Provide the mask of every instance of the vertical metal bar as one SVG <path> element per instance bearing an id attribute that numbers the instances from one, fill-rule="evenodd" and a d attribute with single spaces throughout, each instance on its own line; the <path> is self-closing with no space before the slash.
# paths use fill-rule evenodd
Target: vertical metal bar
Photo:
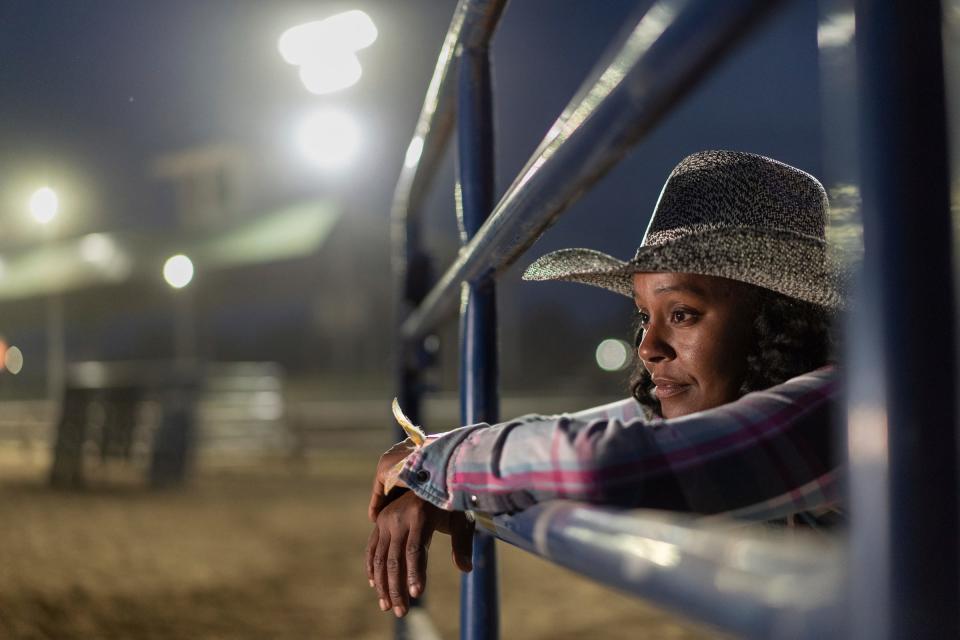
<path id="1" fill-rule="evenodd" d="M 47 298 L 46 325 L 47 347 L 47 394 L 51 409 L 51 420 L 56 421 L 59 413 L 61 404 L 64 400 L 64 394 L 66 362 L 65 326 L 64 317 L 64 294 L 58 290 L 49 294 Z"/>
<path id="2" fill-rule="evenodd" d="M 870 630 L 854 629 L 854 637 L 929 638 L 960 637 L 958 538 L 955 335 L 948 166 L 940 3 L 909 0 L 857 0 L 856 29 L 862 135 L 862 163 L 865 254 L 862 281 L 851 342 L 849 444 L 852 490 L 858 501 L 852 504 L 851 545 L 867 545 L 867 550 L 854 550 L 852 571 L 855 588 L 884 591 L 889 608 L 868 612 L 887 623 Z M 868 488 L 865 481 L 877 464 L 887 469 L 886 482 Z M 858 509 L 861 496 L 887 507 L 869 521 L 870 511 Z M 878 576 L 888 584 L 867 584 L 866 576 Z"/>
<path id="3" fill-rule="evenodd" d="M 456 202 L 462 240 L 465 245 L 482 224 L 493 208 L 493 134 L 490 66 L 488 46 L 484 45 L 463 47 L 459 53 L 459 68 Z M 490 274 L 477 281 L 464 283 L 462 288 L 460 334 L 461 345 L 460 374 L 462 423 L 467 424 L 498 421 L 498 383 L 496 298 L 494 280 Z M 479 531 L 475 534 L 473 554 L 473 572 L 463 575 L 461 587 L 461 638 L 465 640 L 496 640 L 499 631 L 498 596 L 494 537 Z"/>
<path id="4" fill-rule="evenodd" d="M 196 303 L 194 289 L 198 284 L 192 283 L 181 289 L 171 289 L 169 293 L 173 296 L 174 326 L 174 359 L 181 367 L 198 359 L 197 346 L 197 315 L 195 307 Z"/>
<path id="5" fill-rule="evenodd" d="M 424 390 L 424 371 L 431 364 L 423 346 L 423 338 L 404 339 L 399 330 L 400 324 L 410 311 L 419 305 L 431 285 L 431 261 L 420 245 L 420 215 L 406 215 L 397 229 L 394 239 L 394 270 L 396 275 L 395 326 L 396 361 L 395 365 L 397 398 L 405 413 L 416 424 L 424 424 L 422 412 L 422 402 Z M 395 640 L 412 640 L 417 637 L 410 622 L 412 616 L 395 620 L 394 634 Z M 395 423 L 393 439 L 397 441 L 405 439 L 406 435 L 401 427 Z M 426 600 L 422 597 L 411 600 L 411 609 L 424 606 Z"/>
<path id="6" fill-rule="evenodd" d="M 398 286 L 394 288 L 398 292 L 395 313 L 397 330 L 395 337 L 397 346 L 396 381 L 398 400 L 406 415 L 416 424 L 424 424 L 421 407 L 423 392 L 423 373 L 429 362 L 423 347 L 423 338 L 406 339 L 399 333 L 399 324 L 408 313 L 419 305 L 431 285 L 431 262 L 420 245 L 419 216 L 408 216 L 403 231 L 403 237 L 396 241 L 402 245 L 402 258 L 397 268 Z M 407 437 L 401 426 L 395 424 L 394 439 L 401 440 Z"/>

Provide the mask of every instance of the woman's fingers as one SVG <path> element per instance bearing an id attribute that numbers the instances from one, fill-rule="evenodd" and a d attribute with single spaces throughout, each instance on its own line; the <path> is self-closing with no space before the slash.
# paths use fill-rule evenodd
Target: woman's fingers
<path id="1" fill-rule="evenodd" d="M 379 530 L 375 525 L 368 539 L 365 556 L 365 568 L 369 584 L 372 588 L 375 586 L 374 575 L 374 557 L 376 550 L 379 537 Z"/>
<path id="2" fill-rule="evenodd" d="M 397 618 L 406 614 L 408 607 L 404 550 L 406 536 L 393 535 L 387 552 L 386 569 L 388 593 L 392 609 Z"/>
<path id="3" fill-rule="evenodd" d="M 424 525 L 421 521 L 417 521 L 411 528 L 406 541 L 405 549 L 408 593 L 412 598 L 419 598 L 426 586 L 428 551 L 433 530 Z"/>
<path id="4" fill-rule="evenodd" d="M 471 547 L 472 526 L 462 514 L 449 514 L 422 500 L 412 493 L 407 493 L 388 504 L 377 518 L 375 529 L 368 540 L 366 566 L 368 577 L 377 591 L 381 610 L 385 611 L 392 610 L 400 618 L 409 611 L 411 597 L 419 597 L 424 591 L 426 583 L 427 554 L 432 536 L 439 524 L 456 532 L 455 557 L 459 554 L 458 566 L 464 570 L 469 570 Z M 453 521 L 457 523 L 456 529 L 452 525 Z"/>
<path id="5" fill-rule="evenodd" d="M 390 610 L 390 601 L 388 591 L 388 584 L 386 572 L 387 559 L 390 541 L 390 537 L 388 532 L 381 530 L 379 533 L 376 549 L 374 553 L 373 563 L 374 583 L 375 588 L 378 594 L 380 611 L 386 611 Z"/>

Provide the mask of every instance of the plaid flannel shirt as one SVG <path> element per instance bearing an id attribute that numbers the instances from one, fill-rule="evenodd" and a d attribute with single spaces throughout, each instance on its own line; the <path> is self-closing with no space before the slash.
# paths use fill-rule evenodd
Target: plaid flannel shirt
<path id="1" fill-rule="evenodd" d="M 418 496 L 446 510 L 475 510 L 494 514 L 521 510 L 535 503 L 560 497 L 616 506 L 654 508 L 710 514 L 721 513 L 754 521 L 835 510 L 839 503 L 839 479 L 831 423 L 839 395 L 839 380 L 834 367 L 824 367 L 763 391 L 753 392 L 723 406 L 673 419 L 645 419 L 639 403 L 629 399 L 575 413 L 552 416 L 529 415 L 495 425 L 479 424 L 461 427 L 436 437 L 408 457 L 399 476 Z"/>

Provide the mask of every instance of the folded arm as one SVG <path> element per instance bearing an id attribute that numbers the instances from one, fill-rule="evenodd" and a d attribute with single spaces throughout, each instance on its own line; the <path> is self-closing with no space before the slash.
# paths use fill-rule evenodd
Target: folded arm
<path id="1" fill-rule="evenodd" d="M 492 513 L 513 512 L 545 500 L 567 498 L 628 507 L 660 508 L 709 514 L 737 510 L 747 517 L 759 519 L 836 504 L 837 496 L 831 413 L 840 392 L 835 369 L 823 368 L 717 408 L 670 420 L 647 420 L 640 416 L 639 406 L 631 399 L 579 413 L 550 416 L 527 416 L 495 425 L 478 424 L 452 430 L 408 457 L 399 477 L 420 497 L 445 510 L 476 510 Z"/>

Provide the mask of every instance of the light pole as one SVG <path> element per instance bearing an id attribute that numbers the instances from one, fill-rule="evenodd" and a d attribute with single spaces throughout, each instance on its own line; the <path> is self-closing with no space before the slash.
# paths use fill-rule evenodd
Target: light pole
<path id="1" fill-rule="evenodd" d="M 158 488 L 178 485 L 182 483 L 188 470 L 189 452 L 193 441 L 194 415 L 198 390 L 198 369 L 196 359 L 196 339 L 192 290 L 187 288 L 193 278 L 194 268 L 191 259 L 182 253 L 167 258 L 161 270 L 165 281 L 174 291 L 175 334 L 174 339 L 175 358 L 163 395 L 163 415 L 160 426 L 154 437 L 150 476 L 151 485 Z"/>
<path id="2" fill-rule="evenodd" d="M 167 259 L 163 267 L 163 278 L 169 286 L 176 290 L 175 333 L 175 352 L 176 360 L 180 363 L 185 363 L 191 360 L 195 355 L 195 331 L 193 313 L 192 292 L 184 289 L 189 285 L 193 278 L 194 272 L 194 266 L 189 257 L 183 254 L 177 254 Z"/>
<path id="3" fill-rule="evenodd" d="M 64 315 L 62 294 L 59 289 L 60 284 L 55 282 L 51 286 L 47 299 L 46 327 L 47 341 L 47 390 L 48 398 L 54 410 L 62 400 L 65 369 L 65 359 Z M 48 245 L 52 238 L 52 230 L 50 226 L 59 213 L 59 199 L 55 191 L 47 185 L 36 190 L 31 196 L 29 202 L 29 210 L 34 220 L 45 227 L 44 239 Z"/>

